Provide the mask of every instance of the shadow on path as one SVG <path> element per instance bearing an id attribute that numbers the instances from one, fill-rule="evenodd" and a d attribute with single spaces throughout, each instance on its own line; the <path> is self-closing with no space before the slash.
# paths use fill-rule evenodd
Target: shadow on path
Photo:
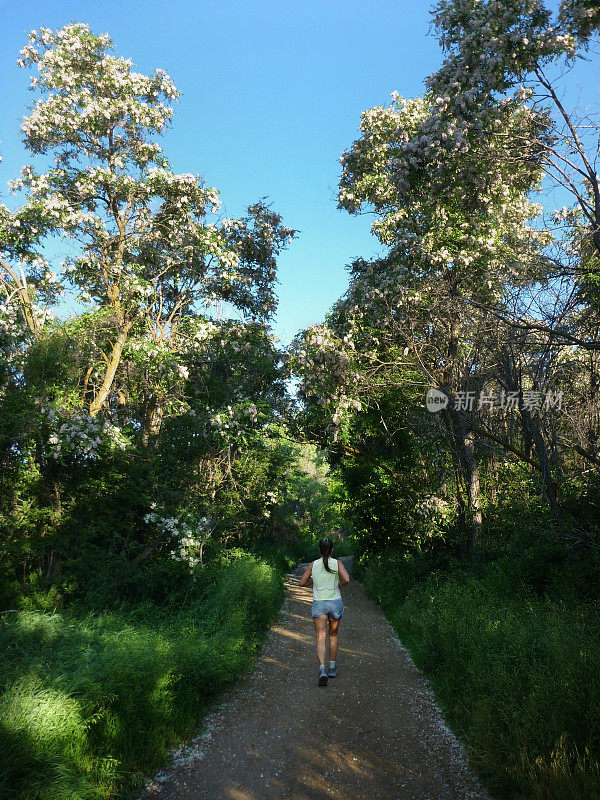
<path id="1" fill-rule="evenodd" d="M 489 800 L 489 796 L 470 773 L 463 750 L 443 721 L 426 683 L 399 642 L 380 609 L 367 598 L 361 586 L 353 581 L 343 592 L 345 611 L 340 627 L 339 676 L 322 689 L 317 686 L 317 665 L 311 609 L 312 591 L 298 586 L 301 566 L 286 581 L 286 599 L 279 621 L 270 629 L 254 670 L 207 720 L 207 732 L 195 740 L 179 764 L 150 784 L 140 800 L 359 800 Z"/>

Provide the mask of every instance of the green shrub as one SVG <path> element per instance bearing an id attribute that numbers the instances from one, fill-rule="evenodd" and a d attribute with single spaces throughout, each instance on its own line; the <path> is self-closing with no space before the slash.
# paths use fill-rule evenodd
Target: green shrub
<path id="1" fill-rule="evenodd" d="M 149 603 L 98 614 L 73 606 L 62 614 L 25 611 L 11 616 L 5 631 L 0 631 L 0 657 L 3 667 L 0 686 L 0 796 L 20 800 L 91 800 L 126 796 L 165 760 L 169 749 L 197 727 L 203 712 L 219 692 L 249 667 L 265 632 L 282 602 L 282 576 L 272 565 L 240 551 L 206 568 L 188 597 L 174 596 L 170 605 L 156 606 Z"/>
<path id="2" fill-rule="evenodd" d="M 497 796 L 522 800 L 570 800 L 600 797 L 600 605 L 567 599 L 552 599 L 530 590 L 508 562 L 432 574 L 406 591 L 407 576 L 395 570 L 386 571 L 382 560 L 378 572 L 366 572 L 370 585 L 384 588 L 385 610 L 420 668 L 431 678 L 432 686 L 450 724 L 466 742 L 473 764 Z M 537 576 L 546 559 L 529 554 Z M 544 573 L 544 585 L 551 579 Z"/>

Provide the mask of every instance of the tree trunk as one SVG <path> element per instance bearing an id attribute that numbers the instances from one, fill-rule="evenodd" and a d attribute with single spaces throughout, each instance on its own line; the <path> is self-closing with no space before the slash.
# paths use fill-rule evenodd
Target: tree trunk
<path id="1" fill-rule="evenodd" d="M 560 522 L 563 517 L 563 512 L 558 495 L 557 487 L 553 479 L 548 451 L 541 427 L 541 421 L 538 415 L 532 415 L 523 405 L 520 412 L 524 430 L 527 432 L 535 450 L 540 469 L 539 474 L 541 494 L 548 504 L 556 522 Z"/>
<path id="2" fill-rule="evenodd" d="M 156 395 L 152 394 L 147 400 L 145 407 L 145 411 L 142 435 L 142 443 L 147 447 L 152 439 L 156 438 L 160 432 L 164 412 L 164 408 L 160 403 Z"/>
<path id="3" fill-rule="evenodd" d="M 467 548 L 468 558 L 475 559 L 479 557 L 479 545 L 482 527 L 481 495 L 479 471 L 472 434 L 466 432 L 463 438 L 463 449 L 465 465 L 465 480 L 467 491 L 469 518 Z"/>
<path id="4" fill-rule="evenodd" d="M 495 503 L 497 499 L 498 489 L 498 464 L 496 454 L 492 451 L 488 464 L 487 473 L 489 477 L 489 487 L 486 481 L 486 489 L 489 494 L 490 503 Z"/>
<path id="5" fill-rule="evenodd" d="M 459 558 L 464 561 L 468 556 L 467 548 L 467 539 L 466 535 L 467 527 L 467 517 L 466 506 L 464 498 L 462 485 L 463 481 L 463 476 L 461 466 L 458 457 L 453 448 L 453 458 L 455 470 L 456 498 L 458 511 L 459 529 L 464 537 L 459 544 Z"/>
<path id="6" fill-rule="evenodd" d="M 122 352 L 127 340 L 128 334 L 133 324 L 133 321 L 129 321 L 122 326 L 116 341 L 112 349 L 107 369 L 103 383 L 99 391 L 92 401 L 89 410 L 91 416 L 96 416 L 104 405 L 110 393 L 119 364 L 120 364 Z"/>
<path id="7" fill-rule="evenodd" d="M 443 413 L 446 424 L 452 435 L 453 458 L 457 477 L 457 499 L 459 503 L 459 512 L 464 518 L 464 527 L 466 538 L 460 549 L 461 558 L 467 557 L 475 559 L 479 557 L 479 544 L 482 527 L 481 490 L 478 464 L 472 432 L 467 429 L 466 422 L 461 413 L 448 406 Z M 463 482 L 466 490 L 466 509 L 460 488 L 460 482 Z"/>
<path id="8" fill-rule="evenodd" d="M 558 522 L 563 518 L 563 512 L 559 501 L 557 487 L 552 475 L 550 456 L 542 428 L 540 414 L 532 414 L 529 408 L 524 406 L 522 373 L 519 363 L 519 355 L 505 345 L 502 355 L 499 361 L 505 376 L 505 387 L 509 392 L 519 392 L 519 414 L 524 445 L 526 460 L 532 460 L 539 473 L 540 488 L 542 496 L 549 506 L 554 518 Z"/>
<path id="9" fill-rule="evenodd" d="M 46 550 L 44 558 L 44 567 L 47 579 L 54 575 L 57 578 L 62 577 L 63 571 L 62 559 L 61 554 L 56 552 L 53 546 L 49 546 Z M 50 503 L 55 515 L 56 522 L 60 526 L 63 513 L 61 490 L 60 484 L 58 478 L 50 478 Z"/>

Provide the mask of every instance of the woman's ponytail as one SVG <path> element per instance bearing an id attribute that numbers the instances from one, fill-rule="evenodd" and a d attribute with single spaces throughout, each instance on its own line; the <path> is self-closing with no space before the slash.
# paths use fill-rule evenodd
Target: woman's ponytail
<path id="1" fill-rule="evenodd" d="M 325 570 L 331 573 L 334 571 L 329 568 L 328 559 L 332 552 L 333 548 L 333 544 L 332 540 L 325 536 L 319 543 L 319 550 L 323 559 L 323 563 Z"/>

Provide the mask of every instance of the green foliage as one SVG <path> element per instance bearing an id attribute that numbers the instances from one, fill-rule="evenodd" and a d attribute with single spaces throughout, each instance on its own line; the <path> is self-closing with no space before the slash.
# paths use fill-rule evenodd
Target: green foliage
<path id="1" fill-rule="evenodd" d="M 359 569 L 361 560 L 385 552 L 402 549 L 412 553 L 438 550 L 443 546 L 451 550 L 454 545 L 449 533 L 454 516 L 453 511 L 442 495 L 440 485 L 444 472 L 445 455 L 434 447 L 426 430 L 420 441 L 413 431 L 422 410 L 413 403 L 415 399 L 393 387 L 379 390 L 369 403 L 364 405 L 360 413 L 350 415 L 340 434 L 340 445 L 330 454 L 330 462 L 338 479 L 342 510 L 352 529 L 352 539 L 355 545 Z"/>
<path id="2" fill-rule="evenodd" d="M 507 559 L 466 569 L 455 562 L 424 577 L 430 564 L 404 558 L 372 560 L 365 571 L 365 578 L 418 665 L 428 675 L 448 721 L 466 744 L 473 764 L 497 796 L 519 800 L 571 800 L 576 797 L 595 797 L 600 791 L 600 753 L 598 729 L 600 706 L 600 607 L 596 601 L 582 604 L 574 587 L 559 596 L 563 566 L 551 566 L 557 552 L 541 540 L 524 552 L 518 565 Z M 573 579 L 584 561 L 575 558 L 570 574 Z M 540 577 L 551 594 L 540 595 Z"/>
<path id="3" fill-rule="evenodd" d="M 6 630 L 0 632 L 0 651 L 3 668 L 0 684 L 0 795 L 15 800 L 87 800 L 128 796 L 150 772 L 165 761 L 169 749 L 192 732 L 209 703 L 250 665 L 263 633 L 276 614 L 282 599 L 282 577 L 273 566 L 239 550 L 207 567 L 195 585 L 171 597 L 170 604 L 159 606 L 148 603 L 98 614 L 74 606 L 62 613 L 23 612 L 10 617 Z"/>
<path id="4" fill-rule="evenodd" d="M 294 524 L 301 539 L 305 541 L 318 540 L 327 535 L 345 530 L 347 525 L 347 516 L 344 512 L 345 495 L 343 484 L 337 474 L 331 470 L 325 453 L 308 443 L 293 446 L 295 457 L 295 468 L 289 471 L 285 490 L 286 502 L 286 511 L 291 515 L 290 524 Z"/>
<path id="5" fill-rule="evenodd" d="M 26 117 L 22 127 L 30 153 L 55 155 L 53 168 L 40 176 L 32 163 L 12 185 L 24 204 L 12 213 L 0 204 L 0 518 L 0 603 L 31 607 L 51 587 L 57 604 L 75 596 L 101 608 L 123 601 L 167 601 L 167 592 L 190 583 L 193 570 L 207 553 L 213 559 L 224 546 L 252 545 L 264 539 L 275 541 L 295 535 L 284 500 L 286 478 L 296 467 L 294 450 L 281 442 L 286 399 L 280 353 L 268 324 L 274 313 L 277 258 L 296 235 L 263 200 L 250 205 L 243 218 L 206 221 L 219 208 L 218 192 L 190 173 L 175 174 L 153 138 L 168 125 L 177 91 L 164 69 L 149 76 L 131 72 L 131 62 L 116 55 L 108 34 L 96 35 L 85 23 L 73 23 L 56 32 L 46 28 L 31 32 L 18 64 L 35 68 L 36 114 Z M 45 312 L 66 291 L 76 291 L 89 310 L 64 321 Z M 46 236 L 63 233 L 73 244 L 61 268 L 44 258 Z M 214 302 L 226 303 L 227 314 L 212 314 Z M 81 115 L 82 102 L 94 114 Z"/>

